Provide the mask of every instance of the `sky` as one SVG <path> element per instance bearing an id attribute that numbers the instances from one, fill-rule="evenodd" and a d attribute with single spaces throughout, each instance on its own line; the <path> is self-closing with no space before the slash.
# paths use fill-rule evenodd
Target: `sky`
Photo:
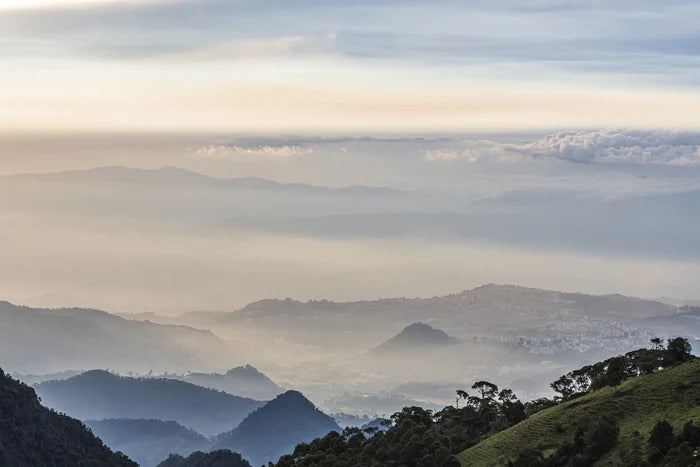
<path id="1" fill-rule="evenodd" d="M 617 127 L 698 129 L 697 109 L 700 103 L 700 32 L 696 25 L 700 4 L 686 0 L 656 1 L 503 0 L 497 1 L 384 1 L 164 0 L 3 0 L 0 4 L 0 132 L 195 132 L 237 132 L 270 133 L 537 131 L 554 129 Z"/>
<path id="2" fill-rule="evenodd" d="M 52 306 L 82 304 L 122 311 L 154 310 L 172 312 L 201 308 L 228 309 L 267 297 L 354 299 L 450 293 L 487 282 L 505 282 L 573 291 L 698 298 L 700 173 L 700 2 L 685 0 L 475 0 L 471 1 L 173 0 L 0 0 L 0 255 L 5 262 L 0 296 L 22 303 Z M 240 176 L 311 185 L 287 196 L 284 187 L 261 182 L 265 189 L 221 188 Z M 12 174 L 88 171 L 37 180 Z M 191 173 L 159 170 L 173 166 Z"/>

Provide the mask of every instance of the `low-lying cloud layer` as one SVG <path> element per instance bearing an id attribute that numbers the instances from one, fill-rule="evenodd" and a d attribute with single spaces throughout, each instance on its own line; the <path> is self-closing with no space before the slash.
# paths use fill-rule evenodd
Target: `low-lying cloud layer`
<path id="1" fill-rule="evenodd" d="M 476 162 L 478 159 L 476 153 L 469 149 L 462 150 L 462 151 L 454 149 L 438 149 L 434 150 L 428 150 L 424 151 L 426 161 L 436 161 L 453 160 L 464 159 L 470 162 Z"/>
<path id="2" fill-rule="evenodd" d="M 662 130 L 627 130 L 605 129 L 596 131 L 578 131 L 562 132 L 546 136 L 534 142 L 518 145 L 505 145 L 501 147 L 504 151 L 536 158 L 554 158 L 572 162 L 595 164 L 619 164 L 689 166 L 700 166 L 700 133 Z"/>
<path id="3" fill-rule="evenodd" d="M 236 145 L 208 145 L 191 150 L 195 155 L 201 157 L 217 158 L 239 160 L 274 159 L 284 159 L 300 157 L 311 155 L 314 151 L 310 148 L 298 145 L 283 145 L 277 146 L 267 145 L 263 145 L 252 147 L 244 147 Z"/>

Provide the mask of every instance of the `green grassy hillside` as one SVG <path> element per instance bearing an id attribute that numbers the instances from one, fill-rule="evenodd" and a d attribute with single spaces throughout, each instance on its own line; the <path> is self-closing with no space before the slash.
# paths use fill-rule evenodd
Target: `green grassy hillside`
<path id="1" fill-rule="evenodd" d="M 620 436 L 614 448 L 595 465 L 601 466 L 624 465 L 621 459 L 629 459 L 631 451 L 640 449 L 644 452 L 650 432 L 657 421 L 664 419 L 670 422 L 678 432 L 687 421 L 700 422 L 700 359 L 689 362 L 649 375 L 632 378 L 615 387 L 607 387 L 535 414 L 519 424 L 497 434 L 462 452 L 457 456 L 462 466 L 494 466 L 505 465 L 524 448 L 535 448 L 543 451 L 546 455 L 573 438 L 577 426 L 601 416 L 613 417 L 620 430 Z"/>

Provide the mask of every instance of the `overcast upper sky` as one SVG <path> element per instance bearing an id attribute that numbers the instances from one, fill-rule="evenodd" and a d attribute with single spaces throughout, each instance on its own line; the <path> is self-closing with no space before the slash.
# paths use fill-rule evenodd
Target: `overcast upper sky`
<path id="1" fill-rule="evenodd" d="M 0 131 L 233 131 L 278 132 L 519 130 L 594 127 L 698 128 L 700 101 L 700 30 L 697 26 L 700 4 L 694 1 L 596 0 L 404 1 L 155 0 L 1 0 L 0 5 Z"/>

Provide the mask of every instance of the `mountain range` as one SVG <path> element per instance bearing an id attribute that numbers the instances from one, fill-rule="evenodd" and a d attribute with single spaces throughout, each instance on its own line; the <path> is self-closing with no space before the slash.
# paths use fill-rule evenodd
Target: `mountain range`
<path id="1" fill-rule="evenodd" d="M 574 189 L 520 189 L 478 198 L 461 193 L 433 194 L 370 186 L 329 187 L 298 183 L 284 183 L 252 177 L 221 179 L 174 167 L 151 169 L 112 166 L 52 173 L 10 175 L 1 177 L 0 199 L 12 200 L 11 204 L 0 203 L 0 208 L 10 212 L 59 213 L 72 217 L 84 215 L 116 219 L 158 219 L 162 222 L 206 223 L 230 230 L 323 237 L 378 237 L 438 235 L 443 238 L 476 239 L 541 248 L 557 248 L 596 253 L 622 252 L 626 254 L 681 259 L 700 255 L 696 241 L 699 225 L 688 221 L 686 213 L 700 210 L 700 190 L 610 197 L 583 193 Z M 660 245 L 657 239 L 662 235 L 671 235 L 674 240 Z M 38 187 L 51 189 L 52 197 L 42 196 Z"/>
<path id="2" fill-rule="evenodd" d="M 190 312 L 170 321 L 217 330 L 223 334 L 228 329 L 256 329 L 296 342 L 319 345 L 325 349 L 350 348 L 360 351 L 369 349 L 396 331 L 396 327 L 422 322 L 439 329 L 449 329 L 453 336 L 460 339 L 493 339 L 528 349 L 537 348 L 544 353 L 548 348 L 578 351 L 623 349 L 646 343 L 646 328 L 631 324 L 635 320 L 657 317 L 664 317 L 674 320 L 680 319 L 677 306 L 656 301 L 618 295 L 593 295 L 546 290 L 510 285 L 487 284 L 464 292 L 431 298 L 397 298 L 351 302 L 336 302 L 325 300 L 300 301 L 268 299 L 252 303 L 235 312 Z"/>
<path id="3" fill-rule="evenodd" d="M 111 368 L 122 373 L 168 372 L 168 377 L 258 399 L 270 399 L 282 392 L 282 386 L 298 388 L 328 411 L 370 416 L 389 413 L 404 401 L 446 403 L 452 398 L 430 397 L 411 391 L 386 392 L 409 381 L 439 384 L 455 381 L 454 366 L 465 372 L 460 378 L 481 376 L 491 378 L 533 397 L 547 393 L 540 381 L 568 367 L 584 364 L 612 352 L 623 352 L 646 344 L 649 338 L 682 335 L 694 342 L 699 335 L 697 309 L 619 295 L 589 295 L 505 285 L 489 284 L 459 293 L 433 298 L 395 298 L 355 302 L 307 301 L 267 299 L 252 303 L 237 311 L 190 312 L 177 316 L 148 315 L 148 320 L 124 318 L 94 309 L 36 309 L 0 302 L 0 347 L 2 363 L 15 374 L 32 374 L 31 381 L 51 379 L 41 374 L 71 370 L 54 377 L 67 377 L 80 368 Z M 402 328 L 428 330 L 449 330 L 449 336 L 459 340 L 456 345 L 429 346 L 429 352 L 396 352 L 392 362 L 374 358 L 378 344 L 395 337 L 403 342 Z M 252 356 L 279 384 L 249 366 L 233 367 Z M 120 412 L 80 418 L 128 417 Z M 368 411 L 361 404 L 370 396 L 378 396 Z M 232 429 L 230 420 L 208 433 Z M 440 353 L 440 358 L 425 363 L 428 354 Z M 406 342 L 416 348 L 417 342 Z"/>
<path id="4" fill-rule="evenodd" d="M 118 166 L 110 166 L 50 173 L 7 175 L 0 178 L 0 211 L 6 209 L 12 212 L 57 213 L 72 217 L 82 216 L 117 219 L 145 220 L 154 219 L 169 224 L 174 221 L 207 222 L 211 224 L 226 223 L 230 218 L 241 217 L 259 218 L 294 213 L 301 215 L 311 209 L 319 213 L 378 211 L 376 205 L 399 207 L 406 193 L 390 188 L 366 186 L 329 187 L 298 183 L 285 183 L 254 177 L 221 179 L 174 167 L 146 169 Z M 51 189 L 52 197 L 39 196 L 47 189 Z M 4 204 L 2 199 L 14 199 L 13 204 Z"/>
<path id="5" fill-rule="evenodd" d="M 144 321 L 128 320 L 100 310 L 79 308 L 46 309 L 17 306 L 5 301 L 0 301 L 0 363 L 14 373 L 47 373 L 85 368 L 110 368 L 120 371 L 132 371 L 145 373 L 153 369 L 164 371 L 186 371 L 192 368 L 215 369 L 213 362 L 224 364 L 233 362 L 240 351 L 233 343 L 224 341 L 208 331 L 180 325 L 167 325 Z"/>
<path id="6" fill-rule="evenodd" d="M 264 406 L 264 402 L 236 396 L 223 392 L 201 387 L 184 381 L 152 378 L 134 378 L 118 376 L 103 370 L 92 370 L 65 380 L 43 382 L 34 388 L 45 405 L 83 420 L 96 420 L 116 418 L 153 419 L 176 422 L 205 435 L 214 435 L 228 430 L 237 425 L 249 414 L 259 407 Z"/>
<path id="7" fill-rule="evenodd" d="M 684 308 L 657 301 L 615 294 L 595 295 L 547 290 L 511 285 L 488 284 L 454 294 L 425 298 L 391 298 L 365 301 L 339 302 L 324 300 L 267 299 L 254 302 L 236 311 L 190 312 L 172 317 L 151 318 L 210 330 L 227 337 L 248 336 L 256 345 L 257 357 L 276 364 L 266 366 L 283 385 L 297 388 L 317 401 L 327 411 L 371 416 L 389 413 L 404 402 L 414 400 L 443 404 L 452 400 L 452 396 L 426 396 L 417 392 L 387 391 L 408 382 L 441 384 L 465 378 L 489 378 L 517 390 L 526 397 L 535 398 L 549 394 L 549 387 L 541 382 L 560 373 L 564 368 L 586 364 L 610 354 L 624 352 L 646 345 L 651 337 L 666 338 L 681 334 L 693 341 L 699 336 L 694 327 L 694 307 Z M 378 359 L 373 349 L 416 322 L 438 330 L 449 330 L 449 336 L 459 340 L 456 345 L 434 346 L 418 351 L 395 352 L 391 359 Z M 461 375 L 455 375 L 454 367 L 460 368 Z M 371 410 L 365 407 L 372 400 Z"/>
<path id="8" fill-rule="evenodd" d="M 124 452 L 144 467 L 153 467 L 171 454 L 187 456 L 194 452 L 227 449 L 240 453 L 255 465 L 276 460 L 297 444 L 341 429 L 333 419 L 319 410 L 298 391 L 286 391 L 267 403 L 244 398 L 179 380 L 159 378 L 137 378 L 123 377 L 100 370 L 93 370 L 64 380 L 48 381 L 39 384 L 34 388 L 46 406 L 81 419 L 110 447 Z M 252 366 L 241 371 L 252 373 Z"/>

